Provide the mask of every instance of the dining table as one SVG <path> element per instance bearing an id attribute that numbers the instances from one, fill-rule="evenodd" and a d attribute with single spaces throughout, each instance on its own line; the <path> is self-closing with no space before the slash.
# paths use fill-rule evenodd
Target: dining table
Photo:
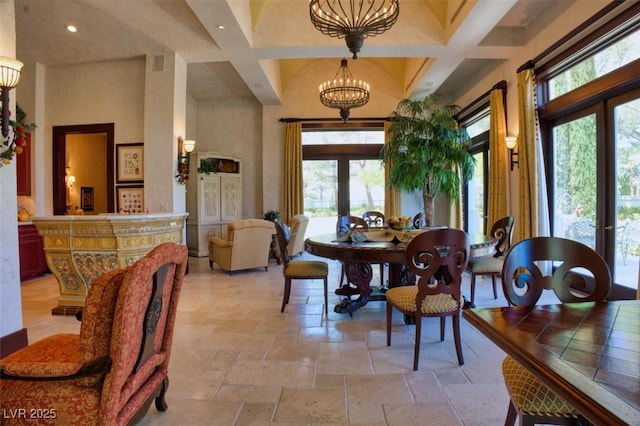
<path id="1" fill-rule="evenodd" d="M 571 404 L 591 423 L 597 425 L 640 425 L 640 300 L 623 300 L 619 301 L 568 303 L 532 306 L 477 308 L 463 310 L 463 317 L 505 352 L 526 368 L 547 386 Z"/>
<path id="2" fill-rule="evenodd" d="M 407 230 L 394 230 L 390 228 L 377 228 L 361 231 L 325 234 L 311 237 L 305 240 L 305 250 L 310 253 L 322 257 L 337 260 L 343 263 L 348 283 L 336 289 L 334 293 L 345 297 L 334 307 L 334 312 L 351 314 L 371 301 L 385 301 L 385 293 L 387 289 L 402 285 L 410 285 L 415 283 L 415 277 L 406 267 L 406 248 L 411 239 L 420 233 L 427 232 L 431 229 L 442 229 L 443 227 L 428 228 Z M 478 256 L 492 253 L 496 240 L 486 235 L 470 235 L 470 257 Z M 385 263 L 389 265 L 389 279 L 388 283 L 375 288 L 371 286 L 373 275 L 371 264 Z M 404 322 L 411 321 L 409 317 Z"/>

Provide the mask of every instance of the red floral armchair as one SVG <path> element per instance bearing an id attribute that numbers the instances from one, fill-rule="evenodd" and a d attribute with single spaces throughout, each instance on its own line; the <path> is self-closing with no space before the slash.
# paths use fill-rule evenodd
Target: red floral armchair
<path id="1" fill-rule="evenodd" d="M 176 311 L 187 263 L 187 247 L 173 243 L 163 243 L 131 266 L 106 273 L 94 281 L 88 293 L 82 315 L 80 334 L 60 334 L 51 336 L 26 347 L 0 360 L 0 410 L 3 414 L 2 424 L 111 425 L 133 424 L 143 418 L 154 399 L 158 410 L 163 411 L 167 409 L 165 398 L 168 385 L 168 370 Z"/>

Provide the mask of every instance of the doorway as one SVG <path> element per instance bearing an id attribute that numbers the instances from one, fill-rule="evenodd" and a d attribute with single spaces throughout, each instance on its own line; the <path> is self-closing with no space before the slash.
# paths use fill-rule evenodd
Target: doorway
<path id="1" fill-rule="evenodd" d="M 115 212 L 114 193 L 114 123 L 107 123 L 103 124 L 98 124 L 63 126 L 53 126 L 53 150 L 52 154 L 53 160 L 52 174 L 53 194 L 53 209 L 54 215 L 62 215 L 66 214 L 67 206 L 67 191 L 65 179 L 65 175 L 67 164 L 67 137 L 73 135 L 103 134 L 105 138 L 80 138 L 89 144 L 93 144 L 95 140 L 105 141 L 106 145 L 105 149 L 97 146 L 88 147 L 89 149 L 93 148 L 97 152 L 104 152 L 106 149 L 106 155 L 100 155 L 93 161 L 100 162 L 106 165 L 106 188 L 100 188 L 96 190 L 106 193 L 107 212 Z"/>

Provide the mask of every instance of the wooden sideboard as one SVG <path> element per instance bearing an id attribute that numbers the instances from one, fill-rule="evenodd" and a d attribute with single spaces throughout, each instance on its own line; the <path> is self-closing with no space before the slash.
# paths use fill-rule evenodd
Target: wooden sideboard
<path id="1" fill-rule="evenodd" d="M 44 252 L 42 239 L 33 223 L 20 223 L 18 227 L 19 239 L 20 276 L 21 280 L 37 277 L 43 274 L 47 271 L 47 267 Z"/>
<path id="2" fill-rule="evenodd" d="M 189 256 L 203 257 L 208 255 L 208 244 L 209 238 L 215 236 L 226 239 L 227 225 L 231 222 L 242 219 L 242 175 L 241 160 L 223 153 L 211 152 L 193 152 L 190 158 L 192 173 L 192 177 L 187 183 L 187 209 L 189 216 L 187 223 L 187 244 L 189 248 Z M 203 162 L 207 163 L 210 173 L 199 173 L 194 170 L 200 168 Z"/>

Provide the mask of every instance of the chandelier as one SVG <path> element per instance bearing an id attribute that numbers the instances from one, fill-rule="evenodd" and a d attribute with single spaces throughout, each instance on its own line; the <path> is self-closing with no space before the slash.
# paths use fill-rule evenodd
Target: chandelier
<path id="1" fill-rule="evenodd" d="M 351 74 L 347 65 L 347 59 L 342 59 L 340 68 L 332 80 L 324 81 L 319 87 L 321 103 L 330 108 L 335 108 L 340 110 L 340 115 L 345 123 L 350 116 L 350 109 L 363 106 L 369 101 L 369 84 L 361 80 L 356 81 Z"/>
<path id="2" fill-rule="evenodd" d="M 399 0 L 310 0 L 310 17 L 313 24 L 319 31 L 331 37 L 344 38 L 349 49 L 353 54 L 353 59 L 357 59 L 357 55 L 361 48 L 366 37 L 381 34 L 391 28 L 397 20 L 399 12 Z"/>

